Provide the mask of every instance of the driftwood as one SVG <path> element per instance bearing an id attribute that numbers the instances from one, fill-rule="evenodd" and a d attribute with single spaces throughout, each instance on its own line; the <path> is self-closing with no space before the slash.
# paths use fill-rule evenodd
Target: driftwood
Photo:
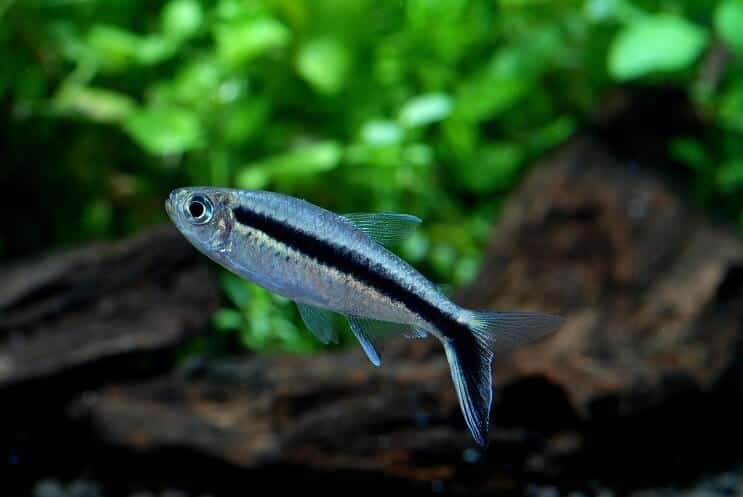
<path id="1" fill-rule="evenodd" d="M 117 357 L 156 351 L 175 345 L 205 326 L 217 304 L 217 287 L 193 249 L 173 229 L 158 229 L 129 241 L 113 244 L 97 244 L 85 248 L 52 254 L 30 262 L 22 262 L 0 271 L 0 390 L 23 390 L 20 386 L 38 380 L 46 380 L 83 369 L 91 378 L 96 376 L 96 367 L 108 370 L 106 362 Z"/>
<path id="2" fill-rule="evenodd" d="M 632 487 L 678 472 L 691 476 L 706 466 L 739 455 L 739 421 L 742 411 L 740 367 L 743 308 L 743 242 L 690 207 L 659 180 L 638 167 L 617 161 L 588 138 L 575 140 L 535 169 L 505 208 L 477 280 L 456 298 L 469 307 L 542 310 L 560 313 L 568 319 L 563 329 L 549 339 L 496 360 L 493 441 L 486 452 L 476 450 L 464 426 L 441 348 L 434 340 L 389 342 L 383 353 L 383 367 L 374 369 L 359 350 L 332 351 L 311 357 L 264 356 L 224 361 L 197 361 L 166 376 L 136 384 L 110 386 L 77 402 L 75 411 L 105 443 L 143 456 L 165 450 L 177 455 L 182 472 L 205 456 L 217 466 L 252 470 L 250 480 L 288 489 L 307 481 L 306 474 L 325 483 L 353 481 L 377 482 L 365 488 L 419 489 L 481 494 L 518 488 L 533 480 L 587 481 L 595 477 Z M 187 314 L 192 303 L 179 300 L 171 304 Z"/>

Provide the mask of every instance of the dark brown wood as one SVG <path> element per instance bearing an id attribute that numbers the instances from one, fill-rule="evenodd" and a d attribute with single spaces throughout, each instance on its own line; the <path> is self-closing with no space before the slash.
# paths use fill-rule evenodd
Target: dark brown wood
<path id="1" fill-rule="evenodd" d="M 151 352 L 173 346 L 207 325 L 218 301 L 217 287 L 201 258 L 175 230 L 169 228 L 154 230 L 131 240 L 117 243 L 103 243 L 50 255 L 0 269 L 0 390 L 36 379 L 50 378 L 60 373 L 97 364 L 105 367 L 107 359 L 128 354 Z"/>

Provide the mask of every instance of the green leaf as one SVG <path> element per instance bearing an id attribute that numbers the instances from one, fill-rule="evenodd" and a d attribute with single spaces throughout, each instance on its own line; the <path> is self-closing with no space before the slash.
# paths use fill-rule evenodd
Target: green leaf
<path id="1" fill-rule="evenodd" d="M 412 143 L 404 148 L 402 152 L 402 157 L 405 163 L 417 166 L 428 166 L 433 162 L 434 154 L 431 147 L 423 143 Z"/>
<path id="2" fill-rule="evenodd" d="M 673 139 L 670 143 L 670 152 L 671 156 L 696 172 L 704 174 L 709 164 L 709 157 L 703 145 L 699 140 L 692 137 L 685 137 L 681 136 Z"/>
<path id="3" fill-rule="evenodd" d="M 113 218 L 113 209 L 109 201 L 100 197 L 86 206 L 79 221 L 82 229 L 86 233 L 90 236 L 98 237 L 107 235 L 112 224 Z"/>
<path id="4" fill-rule="evenodd" d="M 246 308 L 252 300 L 251 289 L 251 284 L 233 274 L 223 271 L 220 275 L 220 281 L 223 289 L 232 303 L 239 308 Z"/>
<path id="5" fill-rule="evenodd" d="M 458 158 L 469 158 L 475 153 L 479 144 L 480 132 L 478 124 L 465 119 L 461 119 L 456 113 L 444 123 L 443 130 L 447 145 Z"/>
<path id="6" fill-rule="evenodd" d="M 321 38 L 308 41 L 299 51 L 296 65 L 298 73 L 317 90 L 322 93 L 331 94 L 336 93 L 343 87 L 350 64 L 350 56 L 343 43 L 333 38 Z"/>
<path id="7" fill-rule="evenodd" d="M 115 26 L 103 25 L 94 25 L 86 37 L 86 43 L 90 49 L 102 66 L 110 70 L 120 70 L 137 61 L 137 55 L 140 45 L 140 38 L 135 34 Z"/>
<path id="8" fill-rule="evenodd" d="M 188 38 L 197 33 L 203 21 L 203 10 L 200 3 L 195 0 L 172 0 L 163 8 L 162 19 L 163 31 L 166 36 L 179 40 Z"/>
<path id="9" fill-rule="evenodd" d="M 719 170 L 717 176 L 717 182 L 720 188 L 723 192 L 730 193 L 743 188 L 743 160 L 734 160 L 734 161 L 723 164 Z"/>
<path id="10" fill-rule="evenodd" d="M 403 139 L 404 135 L 403 129 L 394 121 L 378 120 L 374 120 L 366 123 L 361 130 L 361 136 L 364 141 L 370 145 L 377 146 L 384 146 L 397 144 Z"/>
<path id="11" fill-rule="evenodd" d="M 734 51 L 739 55 L 743 55 L 743 0 L 723 0 L 718 6 L 715 12 L 714 21 L 717 32 L 722 40 Z"/>
<path id="12" fill-rule="evenodd" d="M 260 134 L 261 129 L 268 119 L 270 112 L 269 104 L 265 99 L 254 98 L 246 102 L 241 101 L 240 103 L 229 108 L 224 115 L 221 123 L 225 140 L 231 144 L 244 144 L 256 136 Z"/>
<path id="13" fill-rule="evenodd" d="M 466 120 L 477 121 L 493 118 L 511 108 L 537 88 L 540 74 L 547 69 L 551 59 L 555 56 L 555 47 L 560 45 L 561 38 L 550 30 L 540 33 L 536 33 L 527 40 L 499 49 L 493 56 L 485 68 L 470 77 L 464 77 L 456 93 L 456 115 Z"/>
<path id="14" fill-rule="evenodd" d="M 496 75 L 489 72 L 464 81 L 457 91 L 457 115 L 468 121 L 477 121 L 495 117 L 511 107 L 527 94 L 530 88 L 530 81 L 524 77 L 505 75 Z"/>
<path id="15" fill-rule="evenodd" d="M 507 142 L 488 144 L 479 150 L 476 158 L 477 164 L 467 167 L 460 168 L 457 172 L 461 182 L 470 190 L 477 193 L 485 193 L 495 190 L 504 190 L 513 185 L 523 163 L 525 155 L 521 147 L 515 144 Z"/>
<path id="16" fill-rule="evenodd" d="M 743 134 L 743 87 L 732 85 L 730 89 L 724 93 L 720 99 L 717 114 L 717 120 L 723 127 Z"/>
<path id="17" fill-rule="evenodd" d="M 217 310 L 212 319 L 215 328 L 220 331 L 234 330 L 239 329 L 244 325 L 244 317 L 241 313 L 233 309 L 224 308 Z"/>
<path id="18" fill-rule="evenodd" d="M 708 37 L 706 31 L 680 17 L 671 15 L 659 15 L 643 18 L 631 23 L 621 30 L 614 39 L 610 48 L 608 63 L 611 75 L 618 80 L 626 80 L 638 78 L 649 74 L 682 70 L 690 67 L 706 46 Z"/>
<path id="19" fill-rule="evenodd" d="M 141 39 L 136 54 L 136 60 L 143 65 L 154 65 L 174 55 L 176 51 L 177 45 L 171 39 L 160 36 L 153 35 Z"/>
<path id="20" fill-rule="evenodd" d="M 366 165 L 393 170 L 398 169 L 401 164 L 401 148 L 399 144 L 375 145 L 364 143 L 357 143 L 348 146 L 344 152 L 344 159 L 348 164 L 357 165 Z M 376 187 L 379 183 L 384 184 L 388 179 L 375 176 L 388 173 L 377 171 L 374 177 L 369 177 L 363 174 L 352 174 L 351 181 L 362 183 Z M 400 185 L 396 184 L 392 187 Z"/>
<path id="21" fill-rule="evenodd" d="M 448 244 L 438 244 L 433 247 L 430 254 L 430 261 L 432 266 L 437 273 L 441 275 L 445 275 L 450 274 L 459 257 L 455 248 Z"/>
<path id="22" fill-rule="evenodd" d="M 168 155 L 180 153 L 199 147 L 202 143 L 202 131 L 200 122 L 194 114 L 178 108 L 163 108 L 144 109 L 135 113 L 125 122 L 124 128 L 127 132 L 142 148 L 155 155 Z"/>
<path id="23" fill-rule="evenodd" d="M 236 182 L 240 188 L 251 189 L 265 188 L 272 180 L 290 180 L 314 175 L 331 170 L 338 166 L 342 153 L 342 149 L 338 143 L 329 141 L 307 145 L 299 149 L 248 165 L 237 175 Z"/>
<path id="24" fill-rule="evenodd" d="M 480 261 L 475 256 L 466 256 L 460 258 L 454 269 L 454 281 L 457 286 L 468 284 L 474 280 L 477 275 L 480 264 Z"/>
<path id="25" fill-rule="evenodd" d="M 277 49 L 287 45 L 291 38 L 291 33 L 287 27 L 277 20 L 270 17 L 263 17 L 255 19 L 244 19 L 234 22 L 218 26 L 215 33 L 219 57 L 228 64 L 235 65 L 248 61 L 269 51 Z"/>
<path id="26" fill-rule="evenodd" d="M 212 110 L 218 94 L 221 81 L 221 75 L 218 65 L 211 60 L 199 60 L 183 65 L 173 79 L 163 81 L 153 89 L 152 97 L 154 101 L 166 101 L 172 103 L 180 103 L 200 109 Z"/>
<path id="27" fill-rule="evenodd" d="M 423 126 L 443 120 L 451 113 L 453 105 L 451 98 L 447 95 L 439 93 L 433 93 L 416 97 L 408 101 L 402 108 L 399 115 L 399 120 L 403 126 L 412 127 Z"/>
<path id="28" fill-rule="evenodd" d="M 64 85 L 53 101 L 55 108 L 61 111 L 81 115 L 93 121 L 105 123 L 115 123 L 123 121 L 131 115 L 136 109 L 135 102 L 128 96 L 105 89 L 86 87 L 72 84 Z"/>
<path id="29" fill-rule="evenodd" d="M 567 139 L 575 130 L 577 126 L 576 121 L 572 116 L 560 116 L 545 126 L 534 130 L 530 138 L 531 153 L 541 153 L 553 147 L 558 145 Z"/>
<path id="30" fill-rule="evenodd" d="M 418 263 L 422 262 L 429 252 L 429 241 L 424 231 L 422 230 L 415 230 L 411 236 L 404 240 L 399 249 L 404 257 L 411 262 Z"/>
<path id="31" fill-rule="evenodd" d="M 172 41 L 161 36 L 153 35 L 143 37 L 115 26 L 97 25 L 92 28 L 87 37 L 87 44 L 92 54 L 105 69 L 112 71 L 122 71 L 134 64 L 153 65 L 171 56 L 175 53 L 176 46 Z"/>
<path id="32" fill-rule="evenodd" d="M 615 18 L 617 13 L 617 0 L 586 0 L 584 7 L 584 13 L 588 20 L 595 22 L 602 22 Z"/>

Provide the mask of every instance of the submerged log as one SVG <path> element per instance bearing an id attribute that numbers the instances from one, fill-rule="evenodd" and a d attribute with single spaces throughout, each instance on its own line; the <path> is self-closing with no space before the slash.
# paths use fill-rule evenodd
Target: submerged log
<path id="1" fill-rule="evenodd" d="M 218 301 L 217 286 L 196 253 L 174 229 L 157 229 L 134 239 L 117 243 L 104 243 L 54 254 L 0 269 L 0 391 L 51 378 L 82 368 L 95 377 L 95 366 L 104 367 L 111 358 L 160 350 L 175 345 L 205 326 Z"/>
<path id="2" fill-rule="evenodd" d="M 688 469 L 691 475 L 709 463 L 736 454 L 738 444 L 730 434 L 742 409 L 739 361 L 743 318 L 743 243 L 733 233 L 691 208 L 656 177 L 637 167 L 616 160 L 589 139 L 580 137 L 534 169 L 504 209 L 477 280 L 456 298 L 468 307 L 552 311 L 566 316 L 568 324 L 550 338 L 495 361 L 492 445 L 485 451 L 476 450 L 463 422 L 440 345 L 433 340 L 388 342 L 380 369 L 372 368 L 359 350 L 329 352 L 310 357 L 270 356 L 197 363 L 154 381 L 108 388 L 78 403 L 76 413 L 87 415 L 96 433 L 115 446 L 146 453 L 165 448 L 209 455 L 234 467 L 263 469 L 284 468 L 319 471 L 328 478 L 350 471 L 388 478 L 456 493 L 482 493 L 512 488 L 532 479 L 571 478 L 581 482 L 594 477 L 635 483 Z"/>

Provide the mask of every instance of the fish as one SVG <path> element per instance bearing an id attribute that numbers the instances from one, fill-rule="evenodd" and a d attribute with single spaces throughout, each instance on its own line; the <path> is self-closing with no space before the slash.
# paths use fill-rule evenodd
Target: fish
<path id="1" fill-rule="evenodd" d="M 396 332 L 412 339 L 436 337 L 442 344 L 464 420 L 475 442 L 482 447 L 487 446 L 492 398 L 492 362 L 518 345 L 540 339 L 560 327 L 564 320 L 560 316 L 536 312 L 472 310 L 458 306 L 437 286 L 390 249 L 408 236 L 422 223 L 420 218 L 409 214 L 381 212 L 337 214 L 304 200 L 275 192 L 209 187 L 186 187 L 173 190 L 165 201 L 166 212 L 180 233 L 199 251 L 226 269 L 296 303 L 302 320 L 310 331 L 323 343 L 338 342 L 337 315 L 344 316 L 370 362 L 378 368 L 382 363 L 377 340 Z"/>

